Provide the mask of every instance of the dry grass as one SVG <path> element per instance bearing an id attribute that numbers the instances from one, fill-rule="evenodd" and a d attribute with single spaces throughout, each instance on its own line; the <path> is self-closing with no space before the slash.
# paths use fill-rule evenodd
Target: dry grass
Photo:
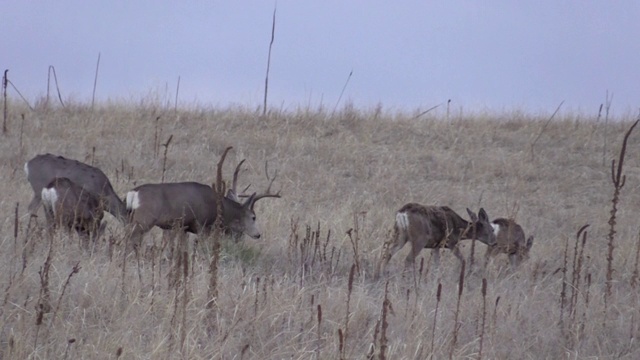
<path id="1" fill-rule="evenodd" d="M 28 109 L 10 101 L 8 131 L 0 144 L 0 214 L 5 214 L 0 223 L 0 358 L 135 358 L 242 359 L 379 358 L 381 346 L 387 359 L 444 358 L 514 358 L 640 358 L 639 290 L 633 281 L 638 238 L 640 205 L 640 134 L 629 137 L 624 173 L 628 176 L 618 204 L 611 290 L 605 313 L 608 223 L 613 191 L 609 166 L 602 166 L 604 125 L 593 120 L 558 116 L 546 126 L 547 117 L 517 114 L 452 116 L 449 122 L 428 115 L 416 120 L 410 115 L 360 111 L 348 107 L 333 114 L 305 109 L 261 117 L 260 110 L 200 108 L 175 112 L 150 99 L 134 104 L 85 105 L 67 104 L 65 109 Z M 123 272 L 122 227 L 109 215 L 106 239 L 95 246 L 92 254 L 79 247 L 77 238 L 59 233 L 50 244 L 38 227 L 27 235 L 26 205 L 33 195 L 22 171 L 24 162 L 38 153 L 51 152 L 94 164 L 104 170 L 121 196 L 137 184 L 164 181 L 214 182 L 216 163 L 226 146 L 234 146 L 227 165 L 247 157 L 247 169 L 239 181 L 257 191 L 265 184 L 263 161 L 278 172 L 283 198 L 262 200 L 256 207 L 264 237 L 259 241 L 245 238 L 242 244 L 224 243 L 220 261 L 215 317 L 206 313 L 210 243 L 200 238 L 195 254 L 192 235 L 189 256 L 183 255 L 180 286 L 169 286 L 166 275 L 172 268 L 154 249 L 139 264 L 128 258 Z M 458 289 L 460 273 L 455 257 L 444 251 L 440 270 L 431 269 L 428 250 L 422 252 L 421 268 L 403 274 L 405 248 L 390 261 L 390 278 L 374 281 L 371 276 L 394 219 L 396 210 L 409 201 L 450 206 L 461 214 L 466 207 L 484 206 L 491 217 L 514 217 L 535 240 L 530 259 L 515 271 L 509 268 L 506 256 L 501 256 L 485 271 L 478 264 L 464 277 L 464 291 Z M 622 139 L 630 123 L 609 123 L 607 159 L 617 158 Z M 564 260 L 565 243 L 577 244 L 576 233 L 586 223 L 591 224 L 586 242 L 581 238 L 573 269 L 563 270 L 574 257 L 572 244 L 567 265 Z M 38 309 L 42 287 L 40 273 L 50 252 L 47 274 L 48 301 L 55 312 Z M 145 239 L 150 249 L 161 244 L 160 232 L 154 229 Z M 20 203 L 17 239 L 13 237 L 15 204 Z M 165 159 L 158 144 L 173 136 Z M 532 159 L 529 146 L 545 126 Z M 571 287 L 562 297 L 563 274 Z M 476 243 L 476 256 L 482 255 L 484 245 Z M 439 282 L 442 286 L 441 299 L 435 298 Z M 471 243 L 465 242 L 463 251 L 468 254 Z"/>

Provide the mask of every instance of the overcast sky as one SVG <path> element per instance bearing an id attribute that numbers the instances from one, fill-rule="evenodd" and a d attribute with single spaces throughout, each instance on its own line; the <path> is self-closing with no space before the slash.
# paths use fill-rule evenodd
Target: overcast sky
<path id="1" fill-rule="evenodd" d="M 525 1 L 416 1 L 278 0 L 275 41 L 273 45 L 269 89 L 269 106 L 290 109 L 306 105 L 334 107 L 349 75 L 353 71 L 340 105 L 348 101 L 361 108 L 370 108 L 380 103 L 387 109 L 410 110 L 425 109 L 451 99 L 451 105 L 469 110 L 514 110 L 551 112 L 564 100 L 563 109 L 595 114 L 607 91 L 613 94 L 613 107 L 618 113 L 636 112 L 640 105 L 640 0 L 597 1 L 569 1 L 547 0 Z M 261 104 L 273 12 L 275 1 L 29 1 L 4 2 L 0 16 L 4 35 L 0 41 L 0 65 L 9 71 L 9 78 L 30 100 L 45 93 L 48 65 L 55 66 L 63 96 L 90 102 L 97 56 L 102 53 L 97 91 L 98 99 L 140 99 L 151 93 L 173 100 L 177 81 L 181 77 L 179 96 L 182 103 L 217 106 Z"/>

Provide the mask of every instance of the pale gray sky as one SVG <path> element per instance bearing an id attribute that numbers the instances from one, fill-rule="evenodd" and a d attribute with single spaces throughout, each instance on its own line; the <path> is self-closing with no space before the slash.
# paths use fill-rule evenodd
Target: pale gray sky
<path id="1" fill-rule="evenodd" d="M 640 0 L 599 1 L 569 1 L 547 0 L 525 1 L 361 1 L 327 0 L 320 1 L 278 0 L 275 41 L 273 46 L 269 93 L 270 106 L 294 109 L 298 106 L 323 104 L 332 110 L 351 70 L 352 76 L 341 102 L 350 101 L 357 107 L 370 108 L 380 102 L 386 109 L 422 110 L 450 99 L 453 106 L 470 110 L 513 110 L 552 112 L 561 101 L 565 100 L 564 110 L 595 114 L 607 91 L 614 94 L 613 107 L 618 113 L 635 112 L 640 106 Z M 87 102 L 91 97 L 97 53 L 101 52 L 97 98 L 139 99 L 152 92 L 173 100 L 177 78 L 181 76 L 180 99 L 185 104 L 194 103 L 216 106 L 261 104 L 274 1 L 113 1 L 61 0 L 56 1 L 12 1 L 4 3 L 0 17 L 4 34 L 0 43 L 0 64 L 20 91 L 32 99 L 45 93 L 48 65 L 55 65 L 63 96 Z"/>

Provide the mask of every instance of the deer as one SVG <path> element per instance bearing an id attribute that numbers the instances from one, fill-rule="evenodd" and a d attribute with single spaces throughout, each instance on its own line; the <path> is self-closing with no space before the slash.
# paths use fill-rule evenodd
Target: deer
<path id="1" fill-rule="evenodd" d="M 392 256 L 407 244 L 411 243 L 411 250 L 405 260 L 405 269 L 409 266 L 413 267 L 416 258 L 423 248 L 432 249 L 436 266 L 439 266 L 440 248 L 450 248 L 463 265 L 465 261 L 458 247 L 459 240 L 475 238 L 485 244 L 490 246 L 496 243 L 496 237 L 485 210 L 482 207 L 477 215 L 467 208 L 471 221 L 467 221 L 450 208 L 446 206 L 426 206 L 415 203 L 407 203 L 397 211 L 392 238 L 383 244 L 383 252 L 379 267 L 375 274 L 377 278 L 380 273 L 380 266 L 384 272 Z"/>
<path id="2" fill-rule="evenodd" d="M 123 223 L 127 220 L 127 212 L 125 204 L 118 196 L 115 192 L 109 180 L 102 170 L 79 161 L 47 153 L 38 155 L 25 163 L 24 168 L 27 178 L 34 192 L 34 196 L 28 206 L 28 210 L 32 217 L 37 217 L 37 212 L 42 203 L 42 190 L 52 182 L 55 178 L 66 178 L 75 184 L 81 187 L 87 192 L 97 197 L 100 201 L 101 207 Z"/>
<path id="3" fill-rule="evenodd" d="M 91 238 L 97 238 L 102 231 L 101 224 L 104 214 L 99 198 L 94 194 L 87 191 L 84 188 L 67 178 L 61 177 L 56 177 L 41 190 L 41 197 L 44 207 L 50 235 L 52 235 L 56 227 L 62 226 L 69 231 L 75 230 L 86 245 Z"/>
<path id="4" fill-rule="evenodd" d="M 508 254 L 511 266 L 514 268 L 527 259 L 534 240 L 533 235 L 526 239 L 523 228 L 513 220 L 504 218 L 497 218 L 491 222 L 496 238 L 496 243 L 487 247 L 485 254 L 485 267 L 487 266 L 490 259 L 502 253 Z"/>
<path id="5" fill-rule="evenodd" d="M 154 227 L 158 227 L 164 230 L 172 230 L 178 227 L 185 233 L 192 233 L 198 235 L 207 235 L 211 232 L 218 216 L 222 230 L 233 233 L 237 237 L 245 234 L 256 239 L 260 238 L 261 234 L 256 222 L 256 216 L 254 208 L 256 202 L 264 198 L 281 198 L 280 193 L 271 194 L 271 187 L 278 173 L 269 179 L 268 172 L 267 177 L 270 182 L 266 192 L 262 194 L 252 193 L 246 200 L 241 201 L 242 195 L 237 194 L 237 179 L 243 160 L 237 165 L 234 175 L 231 189 L 224 196 L 224 185 L 222 181 L 222 166 L 228 152 L 233 147 L 228 147 L 222 155 L 217 167 L 217 185 L 211 186 L 195 182 L 157 183 L 140 185 L 126 194 L 126 207 L 130 214 L 130 236 L 131 242 L 136 252 L 142 241 L 143 235 Z M 265 172 L 269 171 L 265 162 Z"/>

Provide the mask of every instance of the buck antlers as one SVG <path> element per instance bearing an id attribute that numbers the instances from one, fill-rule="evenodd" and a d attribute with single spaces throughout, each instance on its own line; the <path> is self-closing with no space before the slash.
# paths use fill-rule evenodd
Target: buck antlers
<path id="1" fill-rule="evenodd" d="M 242 166 L 246 159 L 242 159 L 237 165 L 234 171 L 231 188 L 226 191 L 226 197 L 239 203 L 241 202 L 240 198 L 249 198 L 248 203 L 250 204 L 250 208 L 253 209 L 255 202 L 261 199 L 270 197 L 273 198 L 281 198 L 280 191 L 275 194 L 271 193 L 271 188 L 278 174 L 277 169 L 275 171 L 273 177 L 269 177 L 268 166 L 268 161 L 265 161 L 265 176 L 269 182 L 269 183 L 265 192 L 260 194 L 254 193 L 250 195 L 245 194 L 251 185 L 250 184 L 243 190 L 242 194 L 238 194 L 237 187 L 238 177 Z M 222 178 L 222 166 L 227 154 L 233 147 L 227 147 L 224 152 L 217 166 L 217 174 L 216 183 L 212 185 L 214 192 L 218 193 L 224 193 L 226 185 Z M 218 192 L 217 189 L 222 190 Z"/>
<path id="2" fill-rule="evenodd" d="M 131 213 L 131 235 L 134 245 L 138 245 L 145 233 L 155 226 L 165 229 L 170 229 L 179 224 L 184 231 L 197 234 L 208 233 L 214 226 L 218 226 L 237 235 L 246 234 L 254 238 L 260 238 L 261 234 L 256 222 L 256 218 L 253 206 L 258 199 L 266 197 L 280 197 L 279 193 L 273 195 L 268 188 L 267 193 L 258 195 L 254 193 L 245 202 L 240 202 L 237 190 L 238 177 L 243 160 L 236 168 L 232 185 L 228 192 L 222 176 L 222 169 L 224 161 L 232 147 L 228 147 L 223 153 L 217 165 L 216 182 L 210 186 L 194 182 L 150 184 L 138 186 L 127 194 L 126 201 L 127 208 Z"/>

